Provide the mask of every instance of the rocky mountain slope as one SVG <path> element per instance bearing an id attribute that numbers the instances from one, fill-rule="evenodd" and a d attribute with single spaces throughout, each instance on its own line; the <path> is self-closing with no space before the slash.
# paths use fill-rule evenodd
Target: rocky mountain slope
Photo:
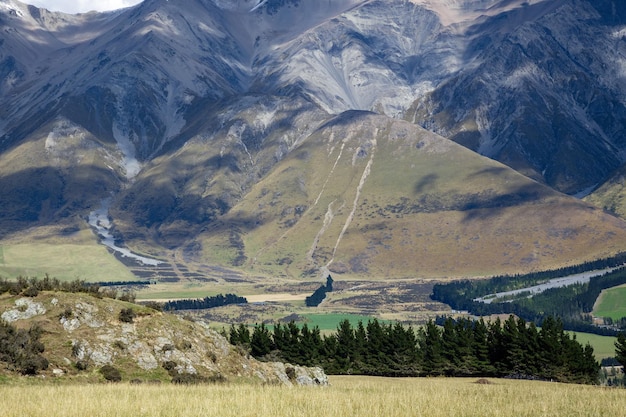
<path id="1" fill-rule="evenodd" d="M 626 233 L 625 222 L 563 193 L 585 195 L 608 179 L 625 162 L 624 6 L 618 1 L 424 0 L 261 0 L 197 0 L 182 2 L 151 0 L 116 12 L 73 15 L 54 13 L 12 0 L 0 0 L 0 237 L 5 244 L 84 241 L 87 215 L 106 204 L 117 241 L 143 253 L 189 265 L 219 265 L 293 276 L 319 271 L 397 277 L 418 274 L 439 276 L 538 269 L 609 255 L 623 249 Z M 499 165 L 475 153 L 506 163 Z"/>
<path id="2" fill-rule="evenodd" d="M 41 354 L 48 362 L 48 366 L 39 373 L 51 377 L 90 380 L 103 380 L 98 371 L 107 365 L 119 371 L 123 380 L 141 382 L 168 381 L 176 376 L 182 381 L 201 380 L 224 381 L 245 380 L 258 383 L 297 385 L 327 384 L 327 378 L 320 368 L 306 368 L 278 363 L 265 363 L 257 361 L 228 343 L 225 338 L 201 322 L 192 322 L 175 315 L 161 313 L 146 307 L 105 298 L 97 298 L 91 295 L 60 292 L 42 292 L 34 297 L 0 295 L 0 314 L 3 321 L 18 328 L 28 329 L 38 325 L 41 335 L 40 340 L 44 348 Z M 0 374 L 10 370 L 12 364 L 8 363 L 0 369 Z M 122 316 L 121 312 L 132 310 L 132 315 Z"/>

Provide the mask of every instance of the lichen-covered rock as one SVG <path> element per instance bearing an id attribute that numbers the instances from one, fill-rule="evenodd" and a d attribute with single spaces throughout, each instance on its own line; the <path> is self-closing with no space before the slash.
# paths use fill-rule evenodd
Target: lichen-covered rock
<path id="1" fill-rule="evenodd" d="M 324 386 L 329 385 L 328 378 L 321 367 L 305 367 L 277 362 L 269 364 L 276 376 L 283 384 L 291 386 L 293 385 L 304 386 Z"/>
<path id="2" fill-rule="evenodd" d="M 36 316 L 45 314 L 46 310 L 42 304 L 38 302 L 33 301 L 28 298 L 20 298 L 15 301 L 16 308 L 9 310 L 5 311 L 1 316 L 2 319 L 7 322 L 10 323 L 20 320 L 26 320 Z"/>

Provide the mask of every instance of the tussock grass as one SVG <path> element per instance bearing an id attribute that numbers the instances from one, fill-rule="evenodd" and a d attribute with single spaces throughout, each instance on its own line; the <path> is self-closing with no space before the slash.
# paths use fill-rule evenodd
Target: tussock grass
<path id="1" fill-rule="evenodd" d="M 408 416 L 440 417 L 444 416 L 469 417 L 580 416 L 623 416 L 626 390 L 605 389 L 597 387 L 525 381 L 490 380 L 491 384 L 478 384 L 474 379 L 398 379 L 359 377 L 334 377 L 330 387 L 294 388 L 240 384 L 208 386 L 136 385 L 121 384 L 109 385 L 32 385 L 0 386 L 1 406 L 5 417 L 106 416 L 126 417 L 153 416 L 251 417 L 256 416 L 293 417 L 320 415 L 326 417 L 367 416 L 387 417 Z"/>

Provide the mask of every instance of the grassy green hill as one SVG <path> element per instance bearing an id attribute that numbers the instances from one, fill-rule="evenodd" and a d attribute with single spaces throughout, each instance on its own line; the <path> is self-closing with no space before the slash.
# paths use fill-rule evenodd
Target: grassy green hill
<path id="1" fill-rule="evenodd" d="M 597 317 L 609 317 L 615 320 L 618 320 L 626 316 L 626 286 L 618 286 L 620 287 L 611 288 L 603 291 L 594 306 L 593 315 Z"/>
<path id="2" fill-rule="evenodd" d="M 28 243 L 8 244 L 0 246 L 0 276 L 9 277 L 42 277 L 48 274 L 63 280 L 70 280 L 79 279 L 93 282 L 126 281 L 136 280 L 136 278 L 126 266 L 120 262 L 92 237 L 82 242 L 53 244 L 39 243 Z M 90 231 L 84 230 L 83 234 L 90 235 Z"/>
<path id="3" fill-rule="evenodd" d="M 626 166 L 624 166 L 614 174 L 612 178 L 607 181 L 590 195 L 585 198 L 585 200 L 614 214 L 622 218 L 626 218 Z"/>

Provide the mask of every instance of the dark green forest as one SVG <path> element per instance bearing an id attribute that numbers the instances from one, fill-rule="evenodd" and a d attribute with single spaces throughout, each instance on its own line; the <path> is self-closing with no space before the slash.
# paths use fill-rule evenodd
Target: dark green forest
<path id="1" fill-rule="evenodd" d="M 319 287 L 312 295 L 305 298 L 305 305 L 308 307 L 317 307 L 326 297 L 326 292 L 333 292 L 333 283 L 334 281 L 331 275 L 327 276 L 326 284 Z"/>
<path id="2" fill-rule="evenodd" d="M 246 325 L 230 326 L 230 343 L 249 349 L 252 356 L 262 360 L 278 360 L 305 366 L 321 366 L 328 374 L 398 376 L 504 377 L 582 383 L 597 383 L 600 366 L 596 360 L 591 345 L 583 346 L 564 331 L 562 320 L 546 317 L 541 329 L 521 318 L 510 317 L 506 320 L 489 322 L 447 318 L 440 327 L 432 321 L 416 330 L 399 324 L 381 324 L 376 318 L 365 325 L 361 322 L 354 328 L 347 319 L 342 321 L 334 334 L 322 336 L 318 327 L 311 329 L 305 323 L 300 327 L 294 323 L 284 324 L 276 323 L 271 330 L 264 324 L 256 325 L 251 332 Z"/>
<path id="3" fill-rule="evenodd" d="M 174 300 L 163 303 L 161 308 L 165 311 L 186 310 L 208 309 L 233 304 L 246 304 L 248 300 L 244 297 L 238 296 L 234 294 L 219 294 L 215 296 L 208 296 L 201 299 L 186 299 Z"/>
<path id="4" fill-rule="evenodd" d="M 602 290 L 626 283 L 626 266 L 593 278 L 588 283 L 571 285 L 566 287 L 549 289 L 541 293 L 530 296 L 519 295 L 512 299 L 503 298 L 487 303 L 474 300 L 487 295 L 532 286 L 551 279 L 579 272 L 582 267 L 572 268 L 518 276 L 498 277 L 486 280 L 467 280 L 435 285 L 431 298 L 449 305 L 456 310 L 467 311 L 471 314 L 482 316 L 494 314 L 514 314 L 541 327 L 547 316 L 560 317 L 566 330 L 578 331 L 613 336 L 626 327 L 626 318 L 614 322 L 614 328 L 600 327 L 593 325 L 591 315 L 594 304 Z"/>

